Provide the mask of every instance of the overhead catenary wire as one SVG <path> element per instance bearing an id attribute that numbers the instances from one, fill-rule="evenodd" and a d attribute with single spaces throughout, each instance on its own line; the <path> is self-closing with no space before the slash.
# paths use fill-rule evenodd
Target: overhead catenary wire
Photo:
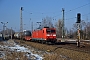
<path id="1" fill-rule="evenodd" d="M 65 12 L 65 15 L 70 12 L 81 8 L 90 4 L 90 3 L 86 3 L 88 4 L 85 4 L 76 8 L 74 8 L 70 10 Z M 53 17 L 56 17 L 62 15 L 60 14 L 57 15 Z M 74 18 L 75 18 L 75 17 L 74 16 Z M 70 19 L 71 19 L 71 18 L 70 17 Z"/>
<path id="2" fill-rule="evenodd" d="M 70 12 L 81 8 L 86 6 L 90 4 L 90 3 L 86 3 L 88 4 L 85 4 L 81 6 L 71 9 L 70 10 L 65 12 L 65 15 Z M 45 12 L 47 13 L 41 12 L 29 12 L 25 11 L 26 12 L 30 14 L 31 14 L 31 13 L 36 15 L 36 13 L 39 15 L 39 14 L 46 15 L 48 13 L 49 14 L 50 13 L 55 14 L 55 12 Z M 58 14 L 54 16 L 51 17 L 54 18 L 55 18 L 59 16 L 62 16 L 62 14 Z M 65 19 L 66 20 L 68 20 L 76 18 L 77 17 L 74 17 Z M 59 13 L 62 12 L 61 10 Z M 84 17 L 86 15 L 85 13 Z M 90 13 L 89 12 L 89 14 L 90 14 Z M 83 15 L 82 14 L 82 16 L 83 16 Z"/>
<path id="3" fill-rule="evenodd" d="M 79 9 L 90 4 L 90 3 L 86 3 L 88 4 L 85 4 L 76 8 L 70 10 L 66 12 L 65 13 L 65 14 L 74 10 Z"/>
<path id="4" fill-rule="evenodd" d="M 68 20 L 73 19 L 78 17 L 73 17 L 71 18 L 66 19 L 64 20 Z M 86 16 L 90 14 L 90 13 L 86 13 L 88 14 L 84 14 L 81 16 Z"/>

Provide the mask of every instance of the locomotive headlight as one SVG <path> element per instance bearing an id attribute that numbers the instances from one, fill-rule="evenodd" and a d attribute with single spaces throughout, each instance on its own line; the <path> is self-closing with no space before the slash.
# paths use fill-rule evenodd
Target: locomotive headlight
<path id="1" fill-rule="evenodd" d="M 50 36 L 50 34 L 47 34 L 47 36 Z"/>
<path id="2" fill-rule="evenodd" d="M 53 36 L 56 36 L 56 34 L 53 34 Z"/>

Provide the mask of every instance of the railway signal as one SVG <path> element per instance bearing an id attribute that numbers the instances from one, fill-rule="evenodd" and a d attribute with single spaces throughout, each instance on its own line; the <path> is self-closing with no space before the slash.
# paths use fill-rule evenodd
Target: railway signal
<path id="1" fill-rule="evenodd" d="M 80 26 L 81 18 L 81 14 L 79 12 L 77 15 L 77 23 L 76 21 L 77 25 L 77 47 L 80 47 Z"/>
<path id="2" fill-rule="evenodd" d="M 79 12 L 77 15 L 77 23 L 80 23 L 81 21 L 81 14 Z"/>

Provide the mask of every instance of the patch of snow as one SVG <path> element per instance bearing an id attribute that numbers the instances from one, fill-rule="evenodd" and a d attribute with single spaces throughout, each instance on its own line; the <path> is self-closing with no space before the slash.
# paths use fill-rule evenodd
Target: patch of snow
<path id="1" fill-rule="evenodd" d="M 22 48 L 20 45 L 16 45 L 13 47 L 7 47 L 10 48 L 12 50 L 16 50 L 18 52 L 30 52 L 30 50 L 29 49 L 22 46 Z"/>
<path id="2" fill-rule="evenodd" d="M 6 43 L 6 42 L 4 42 L 6 45 L 0 45 L 0 47 L 1 49 L 8 49 L 9 51 L 24 52 L 26 53 L 26 55 L 28 57 L 28 59 L 30 59 L 30 60 L 33 59 L 32 57 L 34 57 L 35 60 L 42 60 L 43 58 L 39 55 L 36 53 L 36 54 L 34 54 L 29 49 L 23 46 L 17 45 L 14 43 L 13 45 L 9 44 L 9 42 Z M 0 57 L 3 58 L 4 55 L 5 55 L 5 53 L 2 53 L 0 54 L 1 56 Z M 18 57 L 17 60 L 18 60 Z M 33 56 L 31 57 L 31 56 Z M 31 58 L 30 57 L 31 57 Z"/>
<path id="3" fill-rule="evenodd" d="M 40 56 L 36 54 L 32 54 L 30 55 L 36 56 L 36 60 L 41 60 L 44 59 Z"/>
<path id="4" fill-rule="evenodd" d="M 0 52 L 0 58 L 4 57 L 6 55 L 2 52 Z"/>
<path id="5" fill-rule="evenodd" d="M 25 46 L 16 45 L 13 47 L 7 47 L 9 48 L 13 51 L 16 50 L 18 52 L 27 52 L 29 54 L 26 54 L 29 58 L 31 55 L 36 57 L 34 58 L 37 60 L 42 60 L 43 58 L 37 54 L 33 54 L 29 49 L 24 47 Z"/>

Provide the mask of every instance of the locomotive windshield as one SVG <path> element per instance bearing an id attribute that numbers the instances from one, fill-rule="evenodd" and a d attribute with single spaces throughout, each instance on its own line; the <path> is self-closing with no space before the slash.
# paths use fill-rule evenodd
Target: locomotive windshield
<path id="1" fill-rule="evenodd" d="M 55 30 L 46 30 L 48 34 L 49 33 L 55 33 Z"/>

